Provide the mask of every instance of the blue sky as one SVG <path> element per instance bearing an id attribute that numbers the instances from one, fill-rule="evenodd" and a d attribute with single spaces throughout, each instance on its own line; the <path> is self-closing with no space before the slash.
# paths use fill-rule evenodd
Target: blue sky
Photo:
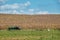
<path id="1" fill-rule="evenodd" d="M 0 13 L 4 13 L 13 14 L 60 14 L 60 0 L 0 0 Z"/>

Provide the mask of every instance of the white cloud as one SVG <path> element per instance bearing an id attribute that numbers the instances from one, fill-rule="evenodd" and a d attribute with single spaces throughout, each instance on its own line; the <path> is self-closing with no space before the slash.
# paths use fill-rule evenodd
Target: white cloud
<path id="1" fill-rule="evenodd" d="M 26 1 L 28 2 L 24 3 L 25 6 L 27 6 L 31 5 L 30 1 Z"/>
<path id="2" fill-rule="evenodd" d="M 9 4 L 1 5 L 0 7 L 0 11 L 1 9 L 0 13 L 17 13 L 17 14 L 21 12 L 22 13 L 23 13 L 25 12 L 21 9 L 24 9 L 28 7 L 31 3 L 28 1 L 25 3 L 18 4 L 20 3 Z M 7 0 L 1 0 L 0 1 L 0 2 L 3 1 L 2 2 Z M 20 12 L 18 11 L 16 10 L 20 10 Z M 30 9 L 31 10 L 33 11 L 34 10 Z"/>
<path id="3" fill-rule="evenodd" d="M 27 11 L 32 12 L 34 11 L 34 9 L 30 9 Z"/>
<path id="4" fill-rule="evenodd" d="M 30 15 L 37 14 L 49 14 L 49 12 L 47 11 L 39 11 L 39 9 L 28 9 L 28 13 L 32 14 Z"/>
<path id="5" fill-rule="evenodd" d="M 36 13 L 34 14 L 49 14 L 49 12 L 47 11 L 40 11 Z"/>
<path id="6" fill-rule="evenodd" d="M 0 0 L 0 4 L 2 4 L 6 2 L 8 0 Z"/>
<path id="7" fill-rule="evenodd" d="M 10 10 L 6 11 L 0 11 L 0 13 L 4 13 L 7 14 L 5 13 L 10 14 L 23 14 L 34 15 L 45 14 L 49 14 L 49 12 L 47 11 L 42 11 L 34 13 L 34 12 L 29 13 L 31 12 L 26 13 L 22 10 L 20 10 L 20 12 L 16 10 Z"/>
<path id="8" fill-rule="evenodd" d="M 12 14 L 10 12 L 12 11 L 0 11 L 0 13 L 5 14 Z"/>
<path id="9" fill-rule="evenodd" d="M 0 11 L 0 13 L 7 14 L 21 14 L 16 10 L 10 10 L 6 11 Z"/>
<path id="10" fill-rule="evenodd" d="M 1 13 L 7 13 L 18 14 L 22 14 L 20 13 L 25 14 L 33 15 L 40 14 L 49 14 L 49 12 L 47 11 L 37 11 L 37 9 L 28 9 L 28 11 L 27 12 L 22 9 L 19 10 L 21 11 L 18 11 L 15 9 L 19 7 L 15 5 L 17 5 L 18 4 L 13 5 L 17 7 L 15 8 L 12 7 L 14 6 L 10 7 L 14 9 L 15 10 L 9 10 L 0 12 Z"/>
<path id="11" fill-rule="evenodd" d="M 24 8 L 26 8 L 30 5 L 31 5 L 30 1 L 25 2 L 27 3 L 17 4 L 19 3 L 9 4 L 1 5 L 0 8 L 1 12 L 0 10 L 0 13 L 4 13 L 13 14 L 31 14 L 29 15 L 38 14 L 48 14 L 48 12 L 47 11 L 43 11 L 35 12 L 39 10 L 37 9 L 35 9 L 31 8 L 33 9 L 28 9 L 27 13 L 25 10 L 24 12 Z M 0 0 L 0 2 L 3 1 L 1 2 L 5 1 L 4 2 L 7 0 Z M 18 12 L 18 10 L 19 10 L 19 11 Z"/>
<path id="12" fill-rule="evenodd" d="M 19 13 L 15 10 L 13 10 L 12 13 Z"/>
<path id="13" fill-rule="evenodd" d="M 19 11 L 22 13 L 25 11 L 21 10 Z"/>
<path id="14" fill-rule="evenodd" d="M 1 9 L 0 10 L 12 9 L 16 9 L 20 7 L 19 6 L 18 4 L 9 4 L 11 5 L 7 4 L 5 5 L 0 6 Z"/>
<path id="15" fill-rule="evenodd" d="M 18 4 L 19 3 L 9 4 L 1 5 L 0 7 L 1 9 L 0 10 L 6 10 L 9 9 L 7 10 L 12 9 L 10 10 L 15 9 L 23 9 L 30 5 L 31 4 L 28 0 L 26 3 Z"/>
<path id="16" fill-rule="evenodd" d="M 48 14 L 50 13 L 47 11 L 41 11 L 37 12 L 27 12 L 31 14 L 29 15 L 34 15 L 45 14 L 43 15 Z"/>

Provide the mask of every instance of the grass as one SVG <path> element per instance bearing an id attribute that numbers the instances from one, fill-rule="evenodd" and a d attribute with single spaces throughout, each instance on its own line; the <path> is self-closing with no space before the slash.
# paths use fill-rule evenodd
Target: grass
<path id="1" fill-rule="evenodd" d="M 55 30 L 51 29 L 50 31 L 45 30 L 39 31 L 41 30 L 31 30 L 27 29 L 29 30 L 10 30 L 12 31 L 4 30 L 0 30 L 0 40 L 60 40 L 60 30 Z"/>

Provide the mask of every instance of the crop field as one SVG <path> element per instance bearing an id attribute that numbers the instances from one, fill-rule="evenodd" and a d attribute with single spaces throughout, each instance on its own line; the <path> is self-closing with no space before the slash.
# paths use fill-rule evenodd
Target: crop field
<path id="1" fill-rule="evenodd" d="M 0 40 L 60 40 L 60 15 L 20 15 L 14 14 L 16 15 L 8 14 L 0 14 Z M 22 30 L 7 30 L 11 27 L 13 26 L 16 26 Z M 46 30 L 49 29 L 50 29 L 50 31 Z M 43 29 L 43 30 L 42 31 L 42 29 Z"/>
<path id="2" fill-rule="evenodd" d="M 11 14 L 0 14 L 0 29 L 6 29 L 11 26 L 17 26 L 22 28 L 23 29 L 35 29 L 38 28 L 36 29 L 45 28 L 60 28 L 60 15 L 56 14 L 58 15 L 51 14 L 53 15 L 23 15 Z"/>
<path id="3" fill-rule="evenodd" d="M 41 30 L 37 30 L 33 29 L 35 30 L 31 29 L 24 30 L 26 29 L 22 30 L 9 30 L 11 31 L 7 30 L 0 30 L 0 40 L 60 40 L 60 30 L 56 30 L 54 29 L 55 30 L 51 29 L 50 31 L 47 31 L 47 29 Z"/>

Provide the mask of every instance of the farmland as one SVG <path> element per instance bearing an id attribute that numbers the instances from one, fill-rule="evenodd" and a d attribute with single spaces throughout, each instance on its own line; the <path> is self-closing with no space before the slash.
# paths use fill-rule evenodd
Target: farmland
<path id="1" fill-rule="evenodd" d="M 60 15 L 56 14 L 48 15 L 24 15 L 10 14 L 0 14 L 0 40 L 60 40 Z M 9 27 L 13 27 L 11 26 L 18 26 L 18 27 L 22 29 L 20 30 L 8 30 Z M 46 30 L 49 29 L 50 29 L 50 31 Z"/>
<path id="2" fill-rule="evenodd" d="M 12 31 L 4 30 L 0 30 L 0 40 L 60 40 L 60 30 L 56 30 L 50 29 L 52 30 L 48 31 L 45 29 L 41 31 L 40 30 L 36 30 L 30 29 L 32 30 L 27 29 L 29 30 L 10 30 Z"/>
<path id="3" fill-rule="evenodd" d="M 22 28 L 23 29 L 35 29 L 38 28 L 36 29 L 45 28 L 60 28 L 60 14 L 53 14 L 47 15 L 49 14 L 45 15 L 24 15 L 12 14 L 0 14 L 0 29 L 6 29 L 10 26 L 17 26 Z"/>

